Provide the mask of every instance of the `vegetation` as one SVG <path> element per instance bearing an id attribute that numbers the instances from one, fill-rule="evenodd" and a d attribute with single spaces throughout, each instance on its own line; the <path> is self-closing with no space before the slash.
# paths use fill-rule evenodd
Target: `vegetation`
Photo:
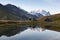
<path id="1" fill-rule="evenodd" d="M 55 14 L 57 15 L 46 16 L 39 18 L 38 21 L 39 23 L 37 24 L 41 27 L 49 29 L 54 30 L 60 31 L 60 14 Z M 48 18 L 52 21 L 51 22 L 45 21 L 46 18 Z"/>
<path id="2" fill-rule="evenodd" d="M 18 26 L 25 25 L 29 25 L 33 27 L 34 25 L 38 25 L 40 27 L 49 29 L 53 30 L 60 31 L 60 14 L 55 14 L 57 15 L 45 16 L 44 16 L 34 21 L 35 20 L 31 21 L 33 20 L 23 21 L 14 21 L 16 22 L 12 21 L 13 22 L 10 21 L 6 22 L 0 21 L 0 27 L 9 27 Z"/>
<path id="3" fill-rule="evenodd" d="M 9 22 L 1 21 L 0 20 L 0 24 L 1 28 L 3 26 L 18 26 L 25 25 L 29 25 L 33 26 L 37 24 L 37 22 L 35 21 L 10 21 L 6 20 Z"/>

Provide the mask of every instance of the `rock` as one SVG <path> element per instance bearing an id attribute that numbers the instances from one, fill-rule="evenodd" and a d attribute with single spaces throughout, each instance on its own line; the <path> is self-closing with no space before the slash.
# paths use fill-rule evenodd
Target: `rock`
<path id="1" fill-rule="evenodd" d="M 48 18 L 47 18 L 43 21 L 49 22 L 53 21 L 52 20 Z"/>

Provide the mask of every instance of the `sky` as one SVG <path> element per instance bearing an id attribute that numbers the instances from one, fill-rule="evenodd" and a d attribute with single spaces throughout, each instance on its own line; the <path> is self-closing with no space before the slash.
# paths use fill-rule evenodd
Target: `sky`
<path id="1" fill-rule="evenodd" d="M 29 12 L 35 10 L 40 10 L 38 9 L 43 10 L 49 11 L 51 14 L 55 14 L 60 13 L 60 0 L 0 0 L 0 3 L 4 5 L 8 4 L 12 4 L 17 6 L 18 7 L 23 9 Z"/>

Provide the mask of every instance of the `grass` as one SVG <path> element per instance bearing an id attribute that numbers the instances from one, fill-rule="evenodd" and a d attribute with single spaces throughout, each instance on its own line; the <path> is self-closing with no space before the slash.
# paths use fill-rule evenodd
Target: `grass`
<path id="1" fill-rule="evenodd" d="M 55 14 L 57 15 L 46 16 L 42 17 L 36 20 L 38 20 L 38 24 L 40 27 L 47 28 L 44 26 L 52 26 L 48 29 L 59 31 L 60 31 L 60 14 Z M 48 18 L 52 20 L 51 22 L 43 21 L 47 18 Z"/>
<path id="2" fill-rule="evenodd" d="M 33 25 L 31 26 L 36 25 L 37 25 L 37 22 L 35 21 L 24 21 L 20 22 L 0 22 L 0 27 L 9 26 L 16 26 L 27 25 Z"/>
<path id="3" fill-rule="evenodd" d="M 16 22 L 0 22 L 0 27 L 8 27 L 15 26 L 28 25 L 35 26 L 33 25 L 38 25 L 39 27 L 46 28 L 45 26 L 52 26 L 48 29 L 55 30 L 56 30 L 60 31 L 60 14 L 55 14 L 57 15 L 45 16 L 44 16 L 40 18 L 35 21 L 28 21 Z M 43 21 L 47 18 L 48 18 L 52 20 L 53 21 L 49 22 Z"/>

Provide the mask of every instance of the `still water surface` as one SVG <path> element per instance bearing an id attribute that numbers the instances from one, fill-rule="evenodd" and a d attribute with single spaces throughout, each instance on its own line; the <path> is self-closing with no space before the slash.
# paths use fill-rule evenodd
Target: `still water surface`
<path id="1" fill-rule="evenodd" d="M 1 37 L 0 35 L 0 40 L 60 40 L 60 32 L 49 30 L 41 28 L 28 28 L 30 27 L 26 28 L 19 28 L 21 27 L 14 29 L 15 28 L 7 29 L 10 31 L 4 30 L 5 31 L 1 30 L 0 29 L 0 33 Z M 2 31 L 3 31 L 3 32 L 2 33 Z"/>

